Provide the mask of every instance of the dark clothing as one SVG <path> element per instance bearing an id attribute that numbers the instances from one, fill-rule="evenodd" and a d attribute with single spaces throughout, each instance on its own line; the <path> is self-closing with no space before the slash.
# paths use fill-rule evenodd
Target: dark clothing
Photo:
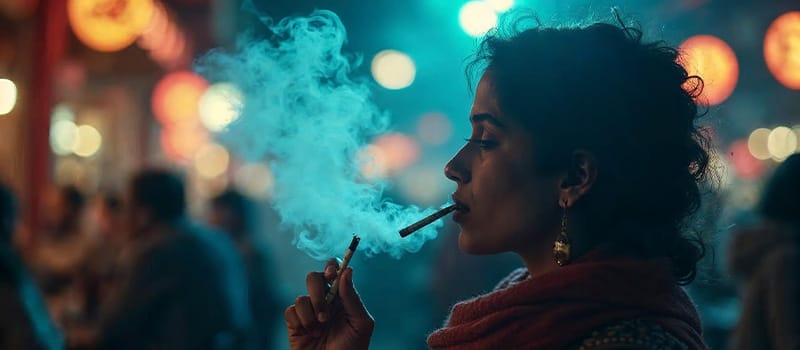
<path id="1" fill-rule="evenodd" d="M 776 225 L 764 225 L 738 232 L 731 246 L 729 267 L 732 273 L 743 280 L 742 314 L 732 339 L 731 349 L 764 349 L 787 350 L 800 348 L 800 286 L 798 275 L 800 264 L 796 230 Z"/>
<path id="2" fill-rule="evenodd" d="M 132 349 L 241 349 L 248 343 L 251 319 L 247 304 L 248 294 L 243 265 L 232 241 L 225 236 L 186 222 L 181 222 L 154 229 L 138 242 L 130 255 L 128 268 L 118 290 L 110 296 L 109 303 L 102 309 L 100 339 L 101 348 L 120 350 Z"/>
<path id="3" fill-rule="evenodd" d="M 260 349 L 271 349 L 274 344 L 274 337 L 279 318 L 283 313 L 283 305 L 278 299 L 275 286 L 271 283 L 270 279 L 273 275 L 272 266 L 267 249 L 256 240 L 243 239 L 238 245 L 244 261 L 248 279 L 250 306 L 253 319 L 253 327 L 255 339 Z"/>
<path id="4" fill-rule="evenodd" d="M 0 244 L 0 349 L 18 349 L 23 350 L 32 349 L 55 350 L 64 348 L 63 340 L 49 315 L 42 296 L 24 266 L 20 257 L 7 244 Z"/>

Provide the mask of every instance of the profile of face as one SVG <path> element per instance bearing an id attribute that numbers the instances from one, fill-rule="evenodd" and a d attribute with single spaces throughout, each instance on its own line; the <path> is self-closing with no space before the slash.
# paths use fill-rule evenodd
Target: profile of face
<path id="1" fill-rule="evenodd" d="M 472 254 L 492 254 L 506 252 L 514 252 L 527 255 L 549 248 L 557 235 L 561 211 L 559 203 L 561 177 L 557 175 L 543 175 L 536 171 L 532 133 L 500 109 L 491 72 L 486 72 L 479 83 L 470 115 L 472 130 L 470 139 L 445 167 L 445 175 L 458 185 L 452 199 L 461 207 L 452 217 L 460 225 L 459 244 L 461 251 Z"/>

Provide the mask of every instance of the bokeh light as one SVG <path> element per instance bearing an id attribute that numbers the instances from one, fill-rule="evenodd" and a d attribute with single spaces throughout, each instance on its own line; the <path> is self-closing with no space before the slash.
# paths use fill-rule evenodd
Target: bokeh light
<path id="1" fill-rule="evenodd" d="M 417 133 L 420 139 L 427 144 L 436 145 L 442 144 L 448 141 L 452 135 L 452 122 L 443 114 L 433 112 L 435 113 L 427 113 L 420 118 L 417 124 Z"/>
<path id="2" fill-rule="evenodd" d="M 464 31 L 471 36 L 476 37 L 482 36 L 497 25 L 498 17 L 494 9 L 488 3 L 481 1 L 470 1 L 462 6 L 459 13 L 459 23 Z"/>
<path id="3" fill-rule="evenodd" d="M 386 89 L 394 90 L 406 88 L 412 84 L 415 78 L 416 70 L 413 60 L 407 54 L 394 50 L 384 50 L 375 55 L 371 64 L 371 72 L 376 82 Z"/>
<path id="4" fill-rule="evenodd" d="M 485 0 L 485 1 L 494 11 L 499 12 L 504 12 L 510 9 L 514 4 L 514 0 Z"/>
<path id="5" fill-rule="evenodd" d="M 771 157 L 768 147 L 767 143 L 769 135 L 772 130 L 765 128 L 758 128 L 749 135 L 747 144 L 750 154 L 757 159 L 761 160 L 765 160 Z"/>
<path id="6" fill-rule="evenodd" d="M 796 150 L 798 152 L 800 152 L 800 125 L 797 125 L 792 128 L 792 129 L 795 133 L 796 137 L 798 141 L 797 143 L 798 143 Z"/>
<path id="7" fill-rule="evenodd" d="M 51 125 L 49 139 L 51 148 L 54 154 L 61 155 L 67 155 L 72 153 L 76 145 L 78 129 L 75 123 L 67 119 L 62 119 L 60 120 L 55 120 Z"/>
<path id="8" fill-rule="evenodd" d="M 236 170 L 233 181 L 234 186 L 246 196 L 259 200 L 264 200 L 269 198 L 272 194 L 274 183 L 274 178 L 271 170 L 267 165 L 258 163 L 249 163 L 243 165 Z"/>
<path id="9" fill-rule="evenodd" d="M 753 156 L 749 150 L 747 140 L 740 140 L 733 143 L 730 147 L 729 151 L 734 172 L 738 176 L 742 178 L 749 179 L 757 178 L 763 174 L 765 169 L 765 166 L 762 160 L 760 160 Z"/>
<path id="10" fill-rule="evenodd" d="M 190 185 L 194 192 L 201 199 L 208 199 L 220 194 L 228 187 L 229 181 L 227 176 L 206 177 L 202 176 L 194 176 L 190 178 Z M 204 201 L 199 201 L 199 203 L 191 203 L 190 205 L 197 204 L 199 208 Z"/>
<path id="11" fill-rule="evenodd" d="M 71 107 L 64 103 L 60 103 L 55 105 L 52 109 L 51 114 L 51 122 L 54 122 L 62 120 L 66 120 L 73 121 L 75 118 L 75 114 Z"/>
<path id="12" fill-rule="evenodd" d="M 382 135 L 371 144 L 362 149 L 357 157 L 362 165 L 361 171 L 363 176 L 369 179 L 394 174 L 412 164 L 418 159 L 420 150 L 416 141 L 405 135 L 398 133 L 390 133 Z"/>
<path id="13" fill-rule="evenodd" d="M 707 102 L 710 106 L 719 104 L 728 98 L 736 86 L 739 72 L 738 61 L 732 49 L 722 39 L 709 35 L 698 35 L 689 38 L 679 46 L 682 53 L 682 63 L 690 75 L 698 75 L 703 79 L 704 85 L 701 102 Z"/>
<path id="14" fill-rule="evenodd" d="M 69 0 L 67 9 L 70 24 L 73 31 L 80 41 L 92 49 L 103 52 L 111 52 L 120 50 L 133 43 L 150 21 L 154 11 L 154 4 L 152 0 L 121 1 L 95 0 Z"/>
<path id="15" fill-rule="evenodd" d="M 787 87 L 795 90 L 800 89 L 800 11 L 794 11 L 783 14 L 773 21 L 767 31 L 764 41 L 764 55 L 767 66 L 775 78 L 782 84 Z"/>
<path id="16" fill-rule="evenodd" d="M 95 128 L 89 125 L 82 125 L 77 128 L 75 141 L 72 152 L 81 157 L 89 157 L 97 153 L 102 144 L 102 137 L 99 131 Z"/>
<path id="17" fill-rule="evenodd" d="M 190 159 L 208 140 L 208 134 L 200 127 L 182 127 L 167 127 L 162 129 L 161 138 L 161 145 L 165 155 L 174 161 L 179 162 L 183 162 Z"/>
<path id="18" fill-rule="evenodd" d="M 200 176 L 208 179 L 218 177 L 227 171 L 230 159 L 229 153 L 223 146 L 213 143 L 208 143 L 199 149 L 194 158 L 194 168 Z"/>
<path id="19" fill-rule="evenodd" d="M 797 146 L 797 136 L 793 130 L 785 126 L 781 126 L 773 129 L 768 135 L 767 144 L 768 150 L 772 158 L 777 161 L 781 161 L 796 152 Z"/>
<path id="20" fill-rule="evenodd" d="M 17 97 L 17 88 L 13 81 L 6 79 L 0 79 L 0 115 L 5 115 L 11 112 L 16 105 Z"/>
<path id="21" fill-rule="evenodd" d="M 411 171 L 406 172 L 399 180 L 399 186 L 405 196 L 415 204 L 420 205 L 434 205 L 439 204 L 447 198 L 444 192 L 443 180 L 444 176 L 440 168 L 426 167 L 424 168 L 416 168 Z"/>
<path id="22" fill-rule="evenodd" d="M 208 87 L 208 84 L 205 79 L 189 71 L 176 71 L 165 76 L 159 81 L 154 89 L 152 97 L 152 106 L 153 112 L 157 119 L 164 125 L 171 125 L 196 122 L 199 116 L 199 102 L 201 97 Z"/>
<path id="23" fill-rule="evenodd" d="M 216 83 L 209 86 L 203 94 L 200 99 L 199 113 L 201 122 L 206 129 L 212 132 L 220 132 L 239 117 L 243 101 L 243 94 L 237 87 L 229 83 Z"/>

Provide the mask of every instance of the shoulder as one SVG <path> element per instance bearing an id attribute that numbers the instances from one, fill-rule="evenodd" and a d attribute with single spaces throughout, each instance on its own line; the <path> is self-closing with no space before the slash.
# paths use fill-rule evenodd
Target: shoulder
<path id="1" fill-rule="evenodd" d="M 579 350 L 597 350 L 620 349 L 643 350 L 659 350 L 688 349 L 688 346 L 680 341 L 657 324 L 652 322 L 641 320 L 627 320 L 604 326 L 595 330 L 577 345 L 572 349 Z"/>
<path id="2" fill-rule="evenodd" d="M 526 268 L 518 268 L 514 270 L 509 274 L 505 277 L 495 286 L 494 291 L 499 290 L 507 288 L 528 278 L 529 276 L 528 272 Z"/>

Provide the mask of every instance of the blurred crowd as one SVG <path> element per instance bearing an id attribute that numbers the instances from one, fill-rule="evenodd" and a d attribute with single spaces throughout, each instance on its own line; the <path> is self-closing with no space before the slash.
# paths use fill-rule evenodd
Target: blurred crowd
<path id="1" fill-rule="evenodd" d="M 22 238 L 18 231 L 18 200 L 9 188 L 0 184 L 0 306 L 0 349 L 266 349 L 275 347 L 274 335 L 280 332 L 285 301 L 280 297 L 272 277 L 276 267 L 259 225 L 254 203 L 232 189 L 211 199 L 202 221 L 188 217 L 184 181 L 177 175 L 165 170 L 145 170 L 133 176 L 121 193 L 99 193 L 89 197 L 73 186 L 53 187 L 42 201 L 40 231 Z M 728 344 L 733 349 L 799 349 L 800 343 L 798 332 L 800 309 L 798 237 L 800 226 L 800 154 L 787 158 L 770 180 L 756 209 L 761 221 L 751 226 L 738 228 L 728 249 L 728 272 L 737 281 L 742 301 L 741 316 Z M 478 283 L 475 276 L 493 276 L 493 272 L 479 271 L 468 275 L 451 272 L 462 268 L 482 270 L 488 265 L 471 264 L 469 258 L 455 251 L 456 244 L 448 241 L 435 257 L 432 288 L 427 301 L 419 304 L 444 316 L 451 302 L 468 296 L 469 288 L 448 288 L 448 286 Z"/>
<path id="2" fill-rule="evenodd" d="M 184 182 L 180 177 L 167 171 L 149 170 L 135 175 L 122 193 L 102 193 L 90 198 L 74 186 L 54 187 L 42 200 L 41 223 L 33 241 L 16 236 L 17 199 L 6 186 L 0 187 L 2 284 L 0 349 L 259 349 L 274 347 L 273 337 L 284 308 L 275 287 L 269 283 L 273 267 L 267 245 L 254 232 L 257 218 L 250 200 L 232 189 L 210 200 L 204 224 L 188 218 Z"/>

